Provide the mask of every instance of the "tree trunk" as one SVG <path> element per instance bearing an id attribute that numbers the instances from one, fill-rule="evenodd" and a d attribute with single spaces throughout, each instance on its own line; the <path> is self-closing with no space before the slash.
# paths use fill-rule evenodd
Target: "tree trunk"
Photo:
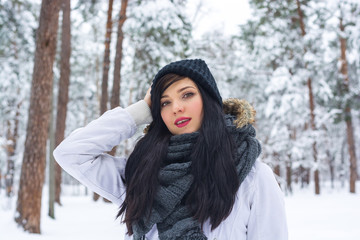
<path id="1" fill-rule="evenodd" d="M 274 174 L 275 174 L 280 177 L 281 177 L 280 167 L 279 154 L 277 152 L 273 152 L 272 154 L 273 158 L 273 162 L 275 162 L 275 166 L 273 170 Z"/>
<path id="2" fill-rule="evenodd" d="M 100 115 L 107 111 L 108 93 L 108 75 L 110 63 L 110 45 L 111 41 L 112 25 L 112 12 L 113 0 L 109 0 L 106 28 L 105 41 L 105 48 L 103 64 L 102 90 L 100 105 Z M 94 193 L 93 196 L 93 200 L 96 201 L 98 200 L 100 196 L 96 193 Z"/>
<path id="3" fill-rule="evenodd" d="M 19 102 L 16 106 L 16 112 L 15 117 L 13 121 L 14 122 L 13 127 L 9 119 L 7 122 L 8 127 L 7 132 L 7 137 L 6 135 L 7 141 L 6 149 L 7 155 L 7 170 L 5 175 L 6 195 L 9 197 L 13 196 L 14 192 L 13 191 L 14 176 L 15 168 L 14 158 L 16 153 L 17 142 L 18 138 L 18 129 L 20 113 L 20 109 L 22 102 Z M 18 94 L 20 91 L 20 89 L 18 89 Z"/>
<path id="4" fill-rule="evenodd" d="M 315 194 L 320 194 L 320 187 L 319 168 L 317 162 L 318 162 L 317 157 L 317 143 L 315 139 L 312 145 L 313 158 L 315 163 L 314 179 L 315 189 Z M 309 96 L 310 114 L 311 116 L 310 121 L 311 129 L 314 131 L 316 131 L 315 119 L 314 107 L 315 108 L 313 96 L 312 85 L 312 79 L 310 78 L 308 78 L 308 82 L 307 83 L 309 91 Z"/>
<path id="5" fill-rule="evenodd" d="M 126 20 L 126 11 L 128 3 L 128 0 L 122 0 L 121 3 L 121 7 L 119 15 L 118 26 L 116 49 L 116 54 L 114 62 L 114 68 L 113 85 L 111 99 L 111 109 L 120 106 L 120 91 L 121 75 L 122 53 L 122 49 L 124 36 L 122 28 L 123 28 L 124 23 Z M 109 154 L 113 156 L 115 155 L 117 147 L 115 145 Z M 110 201 L 104 198 L 102 199 L 106 202 L 110 202 Z"/>
<path id="6" fill-rule="evenodd" d="M 312 86 L 312 79 L 309 77 L 307 81 L 307 84 L 309 92 L 309 97 L 310 117 L 310 124 L 312 131 L 316 131 L 315 118 L 314 107 L 315 109 L 314 100 Z M 319 170 L 317 162 L 318 162 L 317 157 L 317 144 L 315 139 L 312 145 L 313 156 L 315 164 L 314 178 L 315 188 L 315 194 L 320 194 L 320 189 Z M 305 27 L 303 18 L 303 14 L 301 8 L 301 6 L 299 0 L 296 0 L 297 6 L 297 11 L 299 16 L 300 26 L 302 36 L 303 38 L 306 34 Z M 304 51 L 305 54 L 307 50 L 305 46 Z M 305 64 L 305 68 L 307 68 L 307 64 Z"/>
<path id="7" fill-rule="evenodd" d="M 298 170 L 299 172 L 300 185 L 302 189 L 305 185 L 305 173 L 306 175 L 305 169 L 301 164 Z"/>
<path id="8" fill-rule="evenodd" d="M 49 203 L 48 216 L 53 219 L 55 219 L 55 206 L 54 208 L 55 202 L 55 195 L 56 191 L 55 180 L 55 160 L 53 154 L 53 152 L 55 148 L 55 143 L 54 122 L 54 110 L 53 112 L 54 104 L 54 98 L 53 93 L 52 95 L 51 102 L 52 109 L 51 110 L 49 129 L 49 158 L 48 156 L 49 162 L 48 170 L 49 178 L 48 182 L 49 186 Z M 52 93 L 55 92 L 52 89 Z"/>
<path id="9" fill-rule="evenodd" d="M 114 108 L 120 105 L 120 91 L 121 75 L 122 53 L 122 48 L 124 36 L 123 31 L 122 29 L 127 17 L 126 16 L 126 12 L 128 1 L 129 0 L 122 0 L 121 2 L 121 6 L 118 23 L 118 28 L 116 50 L 116 54 L 114 64 L 115 64 L 114 69 L 114 75 L 112 92 L 111 101 L 111 108 Z"/>
<path id="10" fill-rule="evenodd" d="M 276 164 L 273 171 L 275 175 L 280 176 L 280 165 L 278 164 Z"/>
<path id="11" fill-rule="evenodd" d="M 62 9 L 63 13 L 62 26 L 61 51 L 61 59 L 60 72 L 59 89 L 57 105 L 56 123 L 55 142 L 55 147 L 61 143 L 64 138 L 65 129 L 67 112 L 68 96 L 68 92 L 70 80 L 70 66 L 71 44 L 71 36 L 70 7 L 70 0 L 62 0 Z M 55 202 L 61 205 L 60 197 L 61 191 L 61 178 L 62 170 L 60 166 L 55 162 Z"/>
<path id="12" fill-rule="evenodd" d="M 43 0 L 42 2 L 39 22 L 39 27 L 37 33 L 35 59 L 33 71 L 30 104 L 24 154 L 21 172 L 18 195 L 15 221 L 26 231 L 33 233 L 40 233 L 40 220 L 42 189 L 45 175 L 44 174 L 46 159 L 46 143 L 48 136 L 49 121 L 51 108 L 51 97 L 53 78 L 53 73 L 52 69 L 56 50 L 56 45 L 60 0 Z"/>
<path id="13" fill-rule="evenodd" d="M 335 188 L 335 157 L 331 152 L 330 150 L 331 146 L 329 142 L 328 129 L 327 129 L 325 124 L 322 124 L 322 130 L 327 133 L 326 134 L 324 142 L 326 147 L 325 153 L 326 159 L 327 164 L 328 162 L 329 168 L 330 178 L 331 184 L 331 188 Z"/>
<path id="14" fill-rule="evenodd" d="M 116 49 L 116 54 L 114 64 L 114 73 L 113 84 L 111 100 L 111 109 L 120 106 L 120 93 L 121 75 L 122 53 L 122 48 L 124 36 L 123 31 L 122 29 L 127 17 L 126 16 L 126 11 L 128 3 L 128 0 L 122 0 L 121 3 L 121 7 L 119 15 L 118 26 L 117 40 Z M 116 152 L 116 146 L 115 146 L 110 153 L 110 154 L 114 156 Z"/>
<path id="15" fill-rule="evenodd" d="M 286 182 L 287 188 L 290 193 L 292 193 L 292 169 L 291 162 L 288 162 L 286 165 Z"/>
<path id="16" fill-rule="evenodd" d="M 326 154 L 329 165 L 330 178 L 331 182 L 331 188 L 334 189 L 335 187 L 335 165 L 334 167 L 335 158 L 332 156 L 331 155 L 329 150 L 326 150 Z"/>
<path id="17" fill-rule="evenodd" d="M 341 163 L 340 165 L 341 167 L 339 171 L 340 173 L 339 178 L 340 176 L 341 187 L 344 188 L 345 186 L 346 173 L 345 166 L 346 166 L 345 161 L 345 151 L 347 143 L 347 139 L 344 139 L 342 142 L 340 157 Z"/>
<path id="18" fill-rule="evenodd" d="M 310 185 L 310 177 L 311 173 L 310 168 L 306 168 L 305 171 L 305 175 L 304 180 L 305 178 L 305 183 L 308 185 Z"/>
<path id="19" fill-rule="evenodd" d="M 15 166 L 14 159 L 16 154 L 16 150 L 18 138 L 18 130 L 20 114 L 20 109 L 23 100 L 19 100 L 18 98 L 14 98 L 9 100 L 9 105 L 10 109 L 16 109 L 16 112 L 14 118 L 10 120 L 9 118 L 7 121 L 7 132 L 6 136 L 7 142 L 5 146 L 5 149 L 7 153 L 7 168 L 5 176 L 5 180 L 6 192 L 7 197 L 10 197 L 14 195 L 13 188 L 14 180 Z M 13 41 L 11 45 L 14 51 L 14 57 L 17 61 L 19 57 L 18 50 L 18 45 L 16 41 Z M 17 96 L 21 96 L 20 95 L 21 90 L 19 85 L 16 90 L 17 90 Z M 16 71 L 17 80 L 20 82 L 20 76 L 18 71 Z M 18 7 L 17 4 L 14 3 L 13 7 L 15 8 Z M 20 67 L 18 64 L 18 68 Z"/>
<path id="20" fill-rule="evenodd" d="M 352 124 L 352 120 L 350 102 L 349 100 L 346 100 L 345 111 L 345 118 L 347 133 L 347 140 L 349 152 L 350 160 L 350 192 L 355 194 L 356 190 L 357 170 L 357 160 L 356 156 L 355 143 L 353 133 L 354 132 Z M 341 65 L 340 72 L 343 79 L 344 93 L 345 95 L 349 93 L 349 86 L 348 69 L 346 55 L 346 39 L 340 35 L 341 55 Z M 342 18 L 340 18 L 340 30 L 343 34 L 345 30 Z"/>
<path id="21" fill-rule="evenodd" d="M 108 94 L 108 76 L 110 61 L 110 47 L 112 28 L 112 12 L 113 0 L 109 0 L 108 12 L 107 19 L 106 27 L 105 42 L 105 48 L 103 64 L 103 68 L 102 87 L 102 92 L 100 106 L 100 115 L 101 115 L 107 110 Z"/>
<path id="22" fill-rule="evenodd" d="M 13 183 L 15 167 L 14 160 L 16 144 L 15 141 L 16 141 L 12 131 L 12 125 L 10 120 L 7 120 L 7 132 L 6 136 L 7 142 L 6 146 L 7 158 L 7 166 L 5 178 L 6 194 L 7 197 L 11 197 L 13 194 Z"/>

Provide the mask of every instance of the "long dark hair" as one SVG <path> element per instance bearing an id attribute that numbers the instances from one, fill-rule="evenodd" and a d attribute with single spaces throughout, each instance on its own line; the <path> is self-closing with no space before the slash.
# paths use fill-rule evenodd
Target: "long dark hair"
<path id="1" fill-rule="evenodd" d="M 194 177 L 193 184 L 186 197 L 185 202 L 192 211 L 194 217 L 202 224 L 209 218 L 213 229 L 217 227 L 231 212 L 235 200 L 235 196 L 239 186 L 239 182 L 233 157 L 234 145 L 231 135 L 227 130 L 221 106 L 199 85 L 197 85 L 201 94 L 203 102 L 203 109 L 204 115 L 198 138 L 193 148 L 190 158 L 192 162 L 191 169 L 191 173 Z M 147 134 L 139 140 L 134 149 L 127 162 L 125 171 L 126 196 L 117 216 L 121 216 L 125 212 L 123 222 L 127 224 L 128 234 L 133 235 L 132 224 L 143 217 L 149 216 L 153 203 L 154 197 L 158 188 L 158 174 L 163 162 L 167 155 L 167 148 L 171 134 L 167 128 L 161 117 L 160 101 L 162 93 L 173 83 L 186 77 L 173 74 L 167 74 L 160 79 L 152 89 L 151 98 L 152 103 L 151 110 L 153 120 Z"/>

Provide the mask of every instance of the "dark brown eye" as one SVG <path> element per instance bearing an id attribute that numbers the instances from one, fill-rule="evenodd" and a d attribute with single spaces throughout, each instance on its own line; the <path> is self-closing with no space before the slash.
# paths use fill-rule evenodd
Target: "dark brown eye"
<path id="1" fill-rule="evenodd" d="M 186 93 L 183 95 L 183 98 L 188 98 L 194 95 L 194 93 L 190 92 Z"/>
<path id="2" fill-rule="evenodd" d="M 169 101 L 165 101 L 161 103 L 161 106 L 162 108 L 166 106 L 170 103 Z"/>

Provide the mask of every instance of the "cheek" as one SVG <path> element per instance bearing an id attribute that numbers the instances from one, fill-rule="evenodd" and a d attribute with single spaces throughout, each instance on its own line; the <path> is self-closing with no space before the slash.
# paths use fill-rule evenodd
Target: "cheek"
<path id="1" fill-rule="evenodd" d="M 168 126 L 170 121 L 170 115 L 166 109 L 165 109 L 161 111 L 161 115 L 162 119 L 166 126 Z"/>
<path id="2" fill-rule="evenodd" d="M 203 103 L 201 97 L 199 100 L 195 102 L 192 106 L 192 111 L 196 113 L 197 113 L 200 118 L 200 120 L 202 120 L 203 114 Z"/>

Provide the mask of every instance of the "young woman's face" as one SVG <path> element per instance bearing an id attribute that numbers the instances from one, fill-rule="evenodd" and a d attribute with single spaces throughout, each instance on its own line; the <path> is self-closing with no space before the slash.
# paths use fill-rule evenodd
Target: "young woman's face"
<path id="1" fill-rule="evenodd" d="M 199 90 L 196 84 L 192 80 L 188 78 L 183 79 L 175 82 L 168 87 L 163 93 L 161 97 L 161 116 L 165 124 L 170 132 L 174 135 L 196 132 L 200 129 L 203 117 L 203 103 L 201 95 Z"/>

